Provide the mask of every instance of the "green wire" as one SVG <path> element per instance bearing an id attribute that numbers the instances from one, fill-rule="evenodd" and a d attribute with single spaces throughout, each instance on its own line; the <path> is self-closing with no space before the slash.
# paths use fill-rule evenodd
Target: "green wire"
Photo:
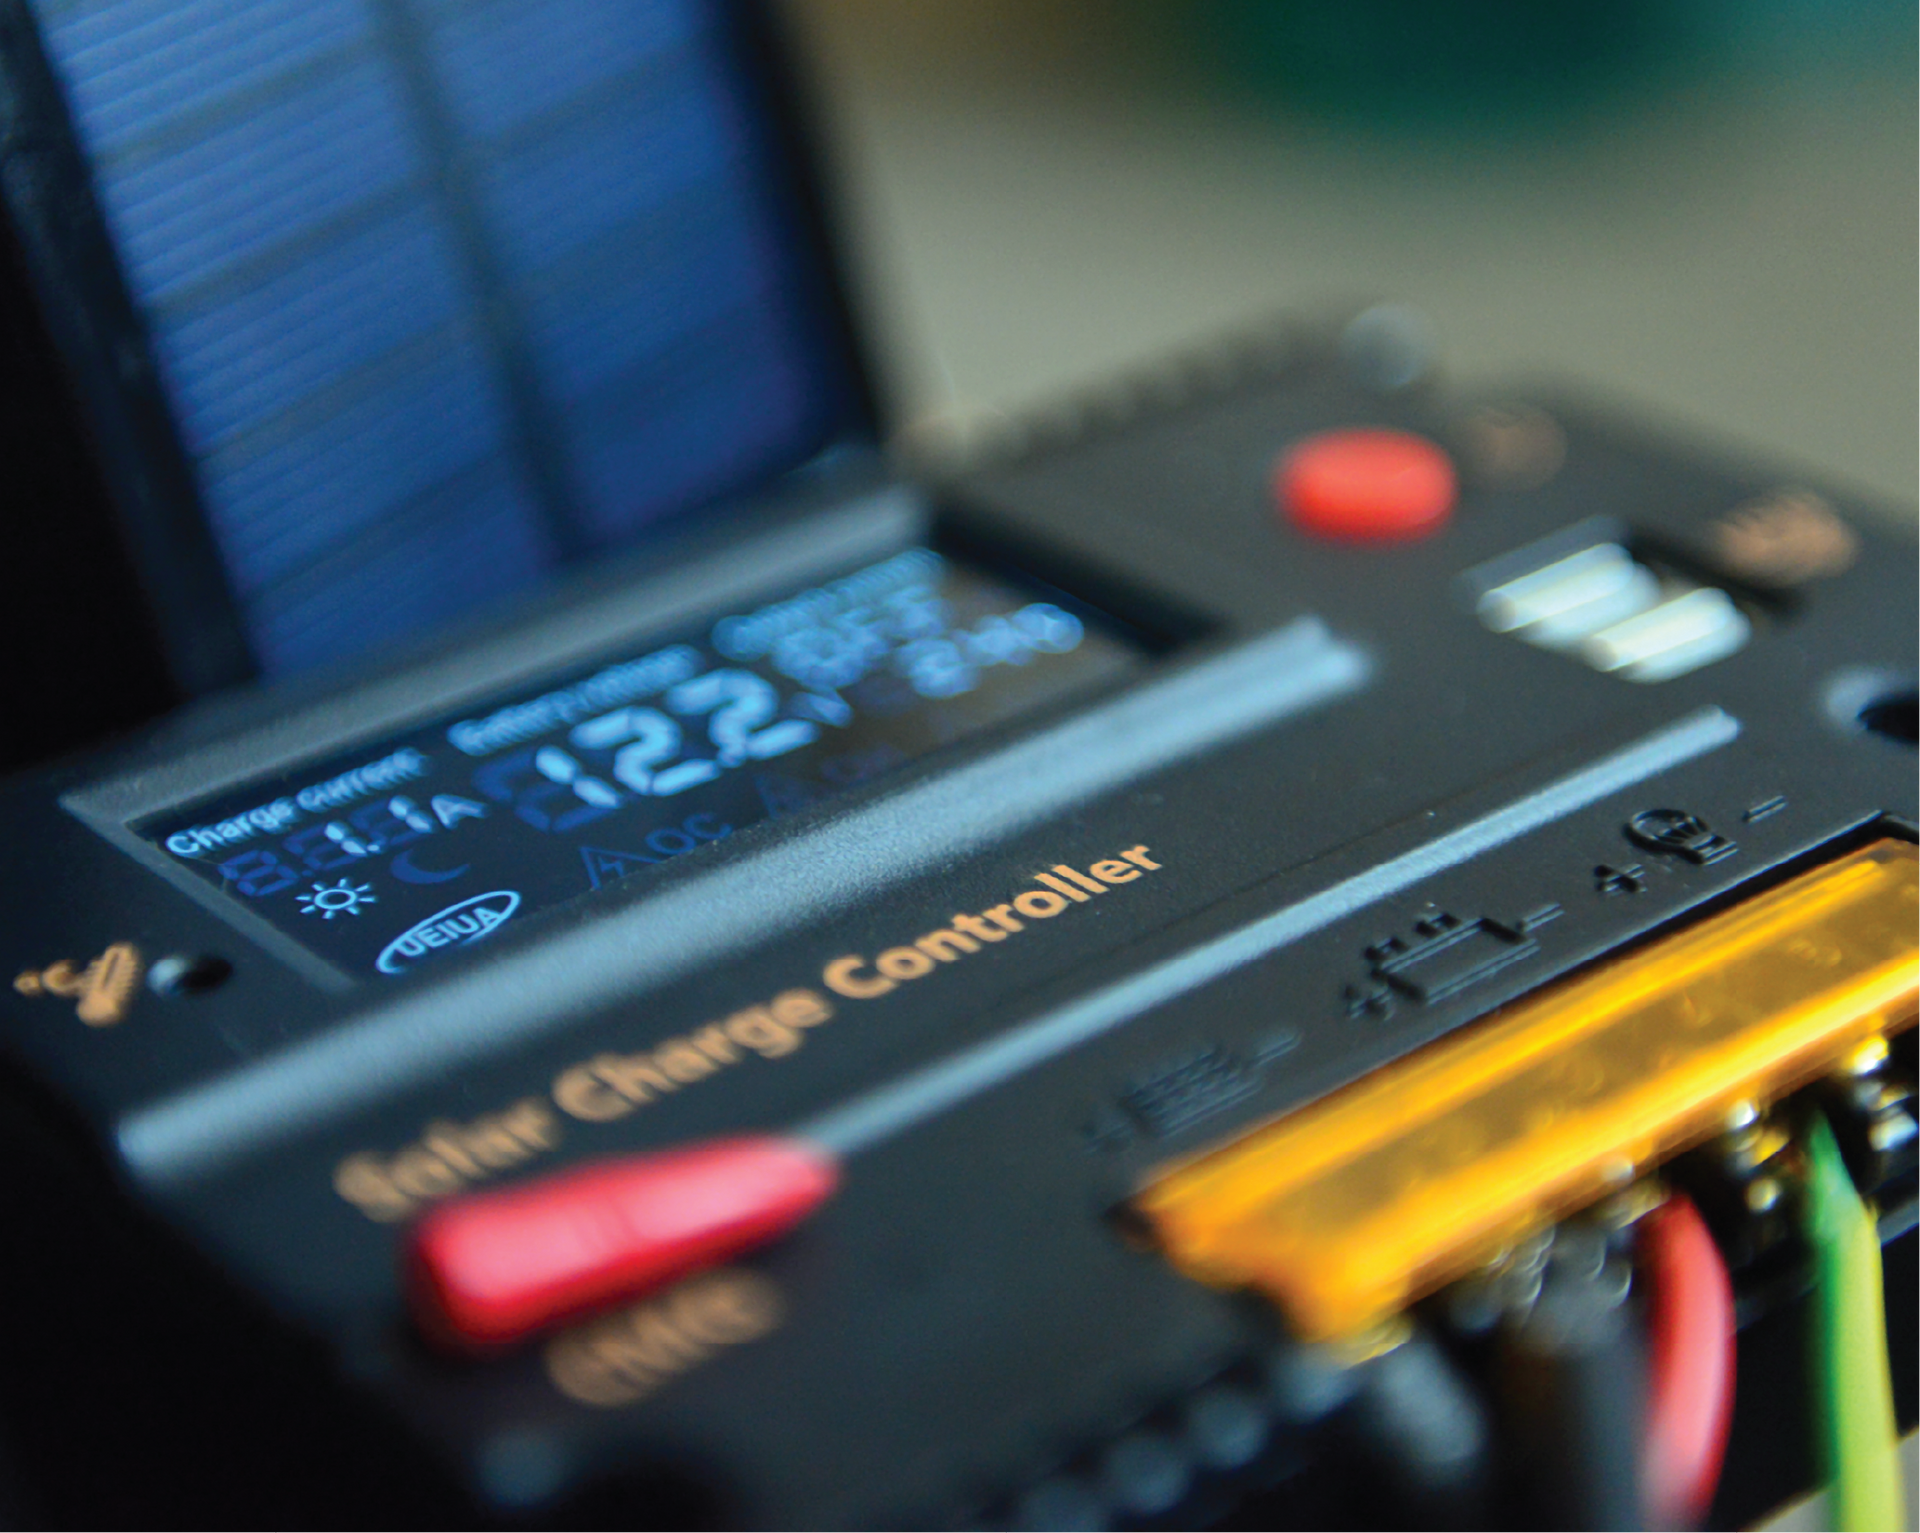
<path id="1" fill-rule="evenodd" d="M 1823 1465 L 1831 1490 L 1834 1527 L 1845 1532 L 1903 1528 L 1904 1510 L 1886 1338 L 1880 1247 L 1875 1223 L 1855 1189 L 1826 1119 L 1815 1117 L 1808 1140 L 1806 1231 L 1815 1254 L 1814 1335 L 1817 1407 Z"/>

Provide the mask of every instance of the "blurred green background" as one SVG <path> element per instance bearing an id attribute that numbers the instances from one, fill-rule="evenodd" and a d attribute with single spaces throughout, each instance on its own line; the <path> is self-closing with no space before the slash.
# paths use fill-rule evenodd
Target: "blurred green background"
<path id="1" fill-rule="evenodd" d="M 1570 375 L 1714 435 L 1856 484 L 1910 516 L 1917 472 L 1916 31 L 1912 4 L 1624 0 L 1602 5 L 1345 0 L 1338 5 L 1252 0 L 787 0 L 822 107 L 891 391 L 922 432 L 963 438 L 975 424 L 1284 307 L 1388 296 L 1414 302 L 1436 322 L 1456 375 Z"/>
<path id="2" fill-rule="evenodd" d="M 1592 113 L 1593 119 L 1717 71 L 1780 74 L 1818 66 L 1873 64 L 1876 53 L 1911 41 L 1912 7 L 1811 0 L 1610 0 L 1596 4 L 1543 4 L 1536 0 L 1347 0 L 1335 5 L 1269 0 L 1196 0 L 1186 7 L 1136 5 L 1130 16 L 1138 34 L 1191 38 L 1194 57 L 1293 106 L 1345 116 L 1353 123 L 1440 131 L 1467 126 L 1521 133 L 1567 127 Z"/>

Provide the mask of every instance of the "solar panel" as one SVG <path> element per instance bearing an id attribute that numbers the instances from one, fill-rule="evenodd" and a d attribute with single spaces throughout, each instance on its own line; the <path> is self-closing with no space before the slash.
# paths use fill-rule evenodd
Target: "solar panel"
<path id="1" fill-rule="evenodd" d="M 762 104 L 736 53 L 729 12 L 687 0 L 97 0 L 34 5 L 134 301 L 143 318 L 226 574 L 263 672 L 288 673 L 421 630 L 582 557 L 631 542 L 657 522 L 806 460 L 846 421 L 844 362 L 824 339 L 819 298 L 771 156 Z"/>

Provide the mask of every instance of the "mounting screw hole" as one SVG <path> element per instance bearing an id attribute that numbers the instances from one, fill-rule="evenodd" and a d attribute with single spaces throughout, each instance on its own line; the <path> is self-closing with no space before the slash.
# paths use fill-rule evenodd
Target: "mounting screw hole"
<path id="1" fill-rule="evenodd" d="M 226 981 L 233 973 L 233 966 L 227 959 L 214 955 L 183 955 L 175 954 L 156 960 L 149 972 L 149 984 L 155 992 L 164 996 L 197 995 L 212 990 Z"/>
<path id="2" fill-rule="evenodd" d="M 1917 705 L 1920 699 L 1912 688 L 1903 691 L 1884 695 L 1871 700 L 1858 713 L 1858 723 L 1867 731 L 1911 747 L 1916 745 Z"/>

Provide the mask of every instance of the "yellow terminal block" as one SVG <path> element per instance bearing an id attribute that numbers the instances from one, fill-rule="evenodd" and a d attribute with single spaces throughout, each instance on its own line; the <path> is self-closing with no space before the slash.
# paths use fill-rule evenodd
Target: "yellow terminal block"
<path id="1" fill-rule="evenodd" d="M 1303 1339 L 1350 1337 L 1482 1263 L 1512 1241 L 1595 1200 L 1635 1172 L 1713 1135 L 1737 1105 L 1786 1094 L 1838 1065 L 1862 1045 L 1914 1022 L 1920 985 L 1915 847 L 1892 839 L 1870 845 L 1592 971 L 1517 1002 L 1324 1100 L 1157 1176 L 1135 1200 L 1171 1258 L 1190 1275 L 1216 1286 L 1257 1288 L 1280 1304 Z"/>

